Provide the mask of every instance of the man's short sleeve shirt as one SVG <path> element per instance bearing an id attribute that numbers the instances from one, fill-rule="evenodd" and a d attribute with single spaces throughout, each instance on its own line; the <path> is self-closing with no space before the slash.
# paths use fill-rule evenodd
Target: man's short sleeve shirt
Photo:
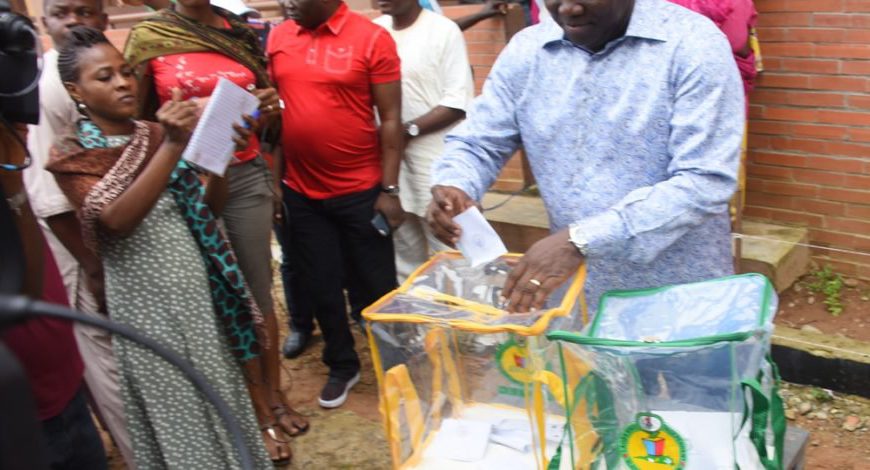
<path id="1" fill-rule="evenodd" d="M 63 133 L 81 117 L 74 102 L 70 97 L 62 83 L 57 66 L 58 53 L 55 48 L 43 54 L 43 73 L 39 82 L 40 104 L 40 114 L 39 125 L 28 125 L 28 149 L 33 159 L 31 166 L 24 171 L 24 178 L 30 204 L 35 216 L 42 219 L 73 211 L 74 209 L 56 183 L 52 174 L 43 168 L 49 159 L 50 150 L 57 136 Z"/>
<path id="2" fill-rule="evenodd" d="M 314 30 L 308 30 L 289 20 L 274 28 L 267 45 L 272 77 L 284 102 L 282 139 L 285 162 L 284 182 L 292 189 L 312 199 L 325 199 L 368 189 L 378 184 L 381 178 L 379 142 L 374 110 L 373 86 L 400 80 L 400 63 L 394 41 L 386 31 L 366 18 L 349 10 L 346 4 L 342 4 L 329 20 Z"/>

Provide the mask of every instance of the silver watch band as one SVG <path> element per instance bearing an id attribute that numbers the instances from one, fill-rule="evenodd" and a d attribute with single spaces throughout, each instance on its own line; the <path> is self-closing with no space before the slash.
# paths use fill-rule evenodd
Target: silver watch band
<path id="1" fill-rule="evenodd" d="M 584 257 L 588 255 L 588 247 L 589 243 L 585 237 L 581 228 L 578 224 L 571 224 L 569 227 L 569 240 L 575 247 Z"/>
<path id="2" fill-rule="evenodd" d="M 391 196 L 398 197 L 400 192 L 400 187 L 397 185 L 389 185 L 382 187 L 381 192 Z"/>

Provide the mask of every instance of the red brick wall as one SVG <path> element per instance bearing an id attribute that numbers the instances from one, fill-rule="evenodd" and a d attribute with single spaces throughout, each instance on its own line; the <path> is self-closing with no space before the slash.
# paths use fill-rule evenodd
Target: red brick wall
<path id="1" fill-rule="evenodd" d="M 479 93 L 495 59 L 507 43 L 508 33 L 504 19 L 500 17 L 494 17 L 477 24 L 464 32 L 468 50 L 470 63 L 472 67 L 475 81 L 476 92 Z M 507 163 L 493 187 L 494 190 L 513 191 L 522 188 L 524 182 L 524 178 L 521 158 L 518 154 Z M 479 9 L 480 5 L 447 6 L 444 10 L 447 17 L 455 18 L 475 12 Z M 512 14 L 522 15 L 518 5 L 511 5 L 515 10 Z"/>
<path id="2" fill-rule="evenodd" d="M 758 31 L 766 70 L 750 100 L 748 171 L 746 216 L 805 226 L 809 229 L 811 244 L 870 253 L 870 0 L 756 0 L 759 17 Z M 828 250 L 814 250 L 813 254 L 820 263 L 830 264 L 845 274 L 870 278 L 870 255 L 847 254 Z"/>

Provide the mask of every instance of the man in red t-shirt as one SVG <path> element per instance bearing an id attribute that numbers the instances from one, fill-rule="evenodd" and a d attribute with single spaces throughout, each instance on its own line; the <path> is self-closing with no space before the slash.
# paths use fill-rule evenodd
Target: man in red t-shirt
<path id="1" fill-rule="evenodd" d="M 290 19 L 273 29 L 267 48 L 273 80 L 284 103 L 282 131 L 284 200 L 289 215 L 283 229 L 290 249 L 290 261 L 299 285 L 299 295 L 308 295 L 325 341 L 323 359 L 331 371 L 318 401 L 325 409 L 342 406 L 351 387 L 358 381 L 360 366 L 349 327 L 342 288 L 343 280 L 349 279 L 354 306 L 370 304 L 397 286 L 391 234 L 382 235 L 373 227 L 373 219 L 380 216 L 393 230 L 403 222 L 404 212 L 399 201 L 398 175 L 402 143 L 400 64 L 395 44 L 387 31 L 349 9 L 342 0 L 290 0 L 286 8 Z M 308 330 L 294 334 L 311 335 Z M 374 107 L 381 124 L 378 128 Z"/>

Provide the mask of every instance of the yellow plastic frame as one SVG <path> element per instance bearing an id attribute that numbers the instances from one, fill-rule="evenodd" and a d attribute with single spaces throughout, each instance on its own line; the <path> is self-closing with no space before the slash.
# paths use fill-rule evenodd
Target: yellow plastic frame
<path id="1" fill-rule="evenodd" d="M 401 286 L 381 298 L 363 311 L 363 316 L 370 322 L 395 322 L 440 325 L 427 334 L 425 341 L 427 354 L 434 370 L 433 395 L 440 395 L 443 388 L 443 372 L 447 375 L 447 396 L 455 410 L 463 405 L 463 384 L 456 363 L 451 354 L 446 329 L 480 333 L 498 333 L 509 332 L 524 336 L 537 336 L 543 334 L 552 317 L 569 315 L 579 299 L 583 325 L 589 321 L 585 299 L 582 292 L 586 276 L 586 265 L 581 266 L 558 307 L 547 310 L 530 326 L 505 324 L 495 325 L 482 325 L 470 320 L 445 320 L 411 312 L 382 314 L 376 312 L 395 295 L 408 292 L 413 286 L 413 280 L 437 263 L 445 259 L 457 259 L 463 257 L 459 252 L 449 251 L 439 253 L 415 270 Z M 376 376 L 379 384 L 379 405 L 394 468 L 401 469 L 416 465 L 422 457 L 422 452 L 433 436 L 423 437 L 425 422 L 419 397 L 406 365 L 402 364 L 395 366 L 388 371 L 383 370 L 380 353 L 368 323 L 368 338 Z M 527 388 L 527 397 L 531 391 L 531 403 L 527 403 L 531 421 L 543 432 L 544 424 L 544 410 L 542 385 L 546 385 L 564 406 L 561 381 L 554 373 L 538 372 L 535 376 L 534 384 Z M 457 305 L 486 317 L 511 315 L 508 312 L 451 295 L 431 293 L 432 299 Z M 401 453 L 401 440 L 399 412 L 404 408 L 411 435 L 413 453 L 403 463 Z M 440 405 L 434 405 L 431 413 L 433 420 L 440 421 Z M 545 448 L 540 448 L 539 459 L 546 465 Z M 511 253 L 503 256 L 519 259 L 521 254 Z"/>
<path id="2" fill-rule="evenodd" d="M 377 311 L 395 295 L 401 293 L 407 293 L 413 286 L 413 280 L 436 263 L 446 259 L 458 259 L 463 257 L 458 251 L 446 251 L 438 253 L 414 271 L 402 285 L 382 297 L 362 312 L 363 317 L 368 320 L 378 322 L 427 323 L 437 323 L 459 330 L 480 333 L 495 333 L 508 332 L 526 336 L 536 336 L 543 333 L 554 316 L 566 316 L 571 312 L 577 300 L 581 303 L 582 324 L 588 323 L 588 311 L 582 292 L 586 277 L 586 264 L 581 265 L 574 279 L 563 297 L 562 303 L 558 307 L 547 310 L 530 326 L 504 324 L 498 325 L 484 325 L 468 320 L 447 320 L 434 318 L 412 312 L 398 313 L 377 313 Z M 484 317 L 500 317 L 510 315 L 508 312 L 492 307 L 447 294 L 432 293 L 430 298 L 461 306 Z M 502 256 L 502 258 L 522 258 L 522 254 L 510 253 Z"/>

